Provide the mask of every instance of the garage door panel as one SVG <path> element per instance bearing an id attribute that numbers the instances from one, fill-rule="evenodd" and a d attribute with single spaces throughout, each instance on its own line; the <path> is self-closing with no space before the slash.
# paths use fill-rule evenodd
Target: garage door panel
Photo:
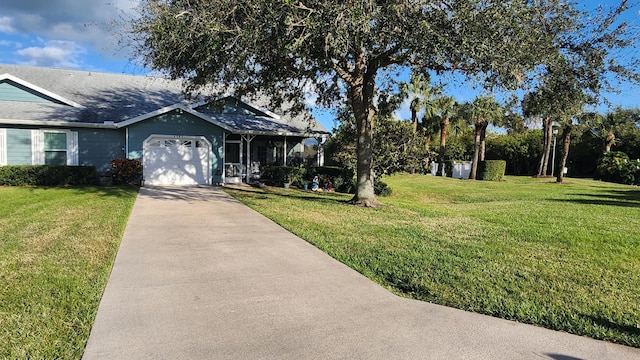
<path id="1" fill-rule="evenodd" d="M 210 148 L 207 143 L 201 140 L 189 139 L 151 138 L 145 142 L 143 154 L 143 162 L 145 182 L 150 185 L 187 185 L 210 184 Z"/>

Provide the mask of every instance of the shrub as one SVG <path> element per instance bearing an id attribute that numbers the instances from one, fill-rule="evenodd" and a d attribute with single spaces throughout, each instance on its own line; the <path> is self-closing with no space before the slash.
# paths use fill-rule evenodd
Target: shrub
<path id="1" fill-rule="evenodd" d="M 375 179 L 374 184 L 374 192 L 375 194 L 383 197 L 392 195 L 392 189 L 385 182 Z"/>
<path id="2" fill-rule="evenodd" d="M 115 184 L 124 184 L 139 183 L 142 178 L 143 174 L 142 163 L 137 159 L 133 159 L 119 158 L 111 161 L 111 166 L 114 170 L 113 176 Z"/>
<path id="3" fill-rule="evenodd" d="M 499 181 L 503 180 L 505 174 L 506 164 L 506 160 L 487 160 L 485 161 L 480 161 L 478 164 L 478 179 L 481 180 L 495 181 Z"/>
<path id="4" fill-rule="evenodd" d="M 453 173 L 453 165 L 454 161 L 452 160 L 448 160 L 444 162 L 444 170 L 447 178 L 448 177 L 452 177 Z"/>
<path id="5" fill-rule="evenodd" d="M 640 160 L 630 160 L 626 153 L 610 151 L 604 154 L 598 161 L 596 171 L 596 179 L 613 182 L 632 185 L 640 185 Z"/>
<path id="6" fill-rule="evenodd" d="M 543 150 L 542 134 L 539 130 L 535 130 L 520 134 L 511 135 L 507 134 L 488 138 L 486 144 L 486 154 L 487 158 L 498 159 L 502 159 L 506 161 L 505 173 L 511 175 L 531 175 L 537 173 L 537 169 Z M 573 148 L 570 153 L 573 152 Z"/>
<path id="7" fill-rule="evenodd" d="M 303 183 L 306 169 L 297 167 L 273 166 L 263 167 L 261 178 L 271 185 L 280 185 L 286 183 L 290 183 L 299 186 Z"/>
<path id="8" fill-rule="evenodd" d="M 77 186 L 94 185 L 97 181 L 97 174 L 95 168 L 91 166 L 76 166 L 54 165 L 21 165 L 17 166 L 9 165 L 0 167 L 0 185 L 21 186 Z"/>
<path id="9" fill-rule="evenodd" d="M 307 181 L 311 181 L 315 176 L 319 177 L 321 184 L 329 180 L 333 183 L 334 191 L 345 193 L 355 193 L 355 175 L 352 169 L 348 168 L 343 168 L 335 166 L 323 166 L 321 167 L 311 167 L 307 169 L 306 178 Z"/>

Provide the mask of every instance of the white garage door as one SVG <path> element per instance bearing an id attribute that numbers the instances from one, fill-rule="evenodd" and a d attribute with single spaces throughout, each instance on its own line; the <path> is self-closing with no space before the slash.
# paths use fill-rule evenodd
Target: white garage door
<path id="1" fill-rule="evenodd" d="M 211 161 L 210 157 L 211 145 L 204 137 L 182 137 L 160 136 L 150 136 L 143 144 L 143 171 L 145 184 L 152 185 L 211 185 Z"/>

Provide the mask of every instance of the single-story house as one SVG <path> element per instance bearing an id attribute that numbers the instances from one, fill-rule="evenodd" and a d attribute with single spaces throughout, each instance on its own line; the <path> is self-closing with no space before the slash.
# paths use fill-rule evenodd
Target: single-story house
<path id="1" fill-rule="evenodd" d="M 143 177 L 146 185 L 178 184 L 182 185 L 249 182 L 261 166 L 278 166 L 299 164 L 305 139 L 314 138 L 321 141 L 330 134 L 323 126 L 310 116 L 292 114 L 282 109 L 271 111 L 264 109 L 261 104 L 227 96 L 207 102 L 188 103 L 183 95 L 181 82 L 152 77 L 0 64 L 0 165 L 24 165 L 57 164 L 95 166 L 98 172 L 110 170 L 111 160 L 118 158 L 141 159 L 143 166 Z M 321 150 L 318 155 L 318 166 L 323 161 Z"/>

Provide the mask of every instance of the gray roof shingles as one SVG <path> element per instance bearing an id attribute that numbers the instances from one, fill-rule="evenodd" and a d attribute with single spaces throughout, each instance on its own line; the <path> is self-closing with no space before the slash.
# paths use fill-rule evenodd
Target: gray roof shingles
<path id="1" fill-rule="evenodd" d="M 11 75 L 83 106 L 85 108 L 76 108 L 66 105 L 11 101 L 4 102 L 0 108 L 0 120 L 44 121 L 92 123 L 103 124 L 106 120 L 116 123 L 137 117 L 170 106 L 181 103 L 188 107 L 182 92 L 181 82 L 154 77 L 71 70 L 54 69 L 28 66 L 0 64 L 0 75 L 7 73 Z M 326 129 L 313 118 L 310 123 L 305 116 L 290 116 L 284 112 L 279 119 L 272 117 L 231 114 L 201 114 L 205 117 L 209 116 L 213 121 L 221 124 L 237 133 L 250 132 L 281 134 L 293 134 L 328 133 Z M 261 106 L 260 99 L 254 105 Z"/>

